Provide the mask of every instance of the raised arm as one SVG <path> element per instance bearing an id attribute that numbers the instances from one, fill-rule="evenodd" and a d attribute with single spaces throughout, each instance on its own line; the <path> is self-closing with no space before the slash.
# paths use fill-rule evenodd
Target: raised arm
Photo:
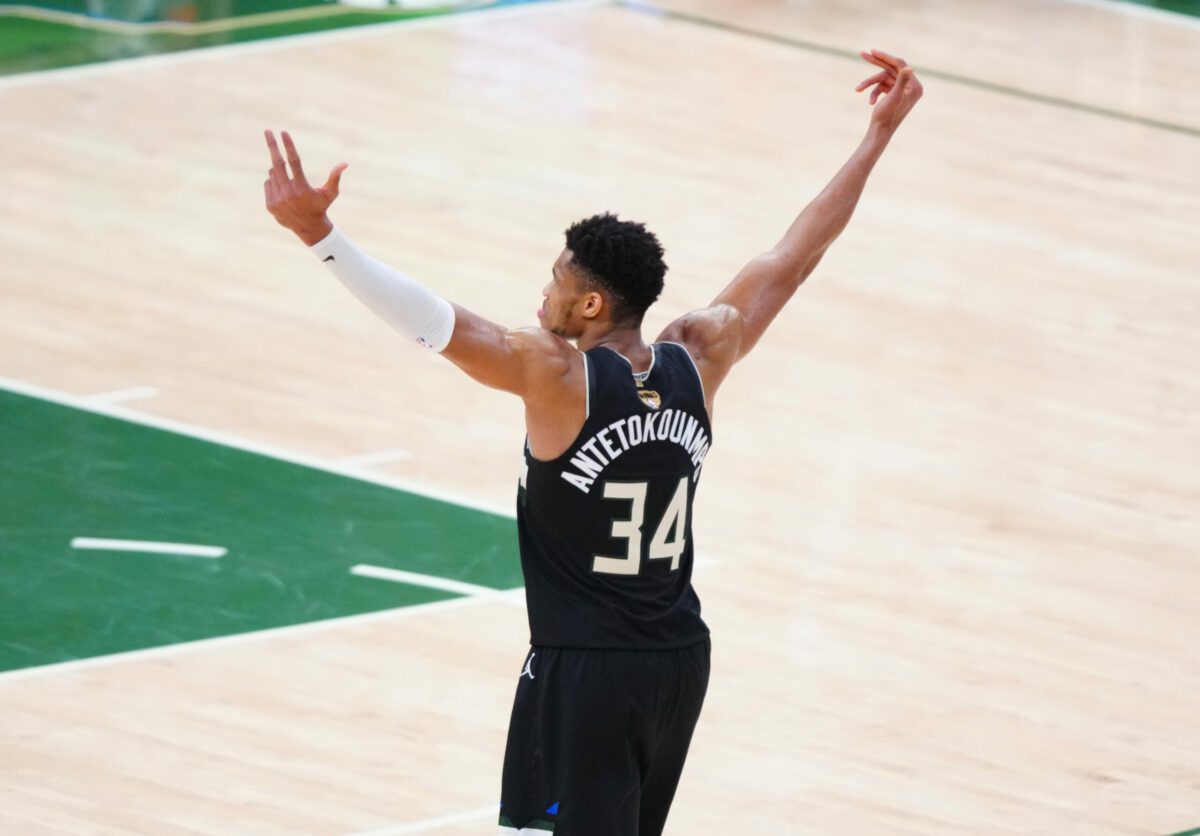
<path id="1" fill-rule="evenodd" d="M 806 206 L 774 247 L 750 261 L 708 307 L 686 315 L 668 327 L 661 338 L 685 343 L 696 359 L 710 399 L 732 365 L 746 355 L 753 347 L 850 220 L 869 175 L 901 122 L 922 95 L 922 86 L 904 60 L 873 49 L 860 55 L 881 70 L 858 85 L 858 92 L 871 89 L 870 104 L 874 107 L 865 138 L 821 193 Z"/>
<path id="2" fill-rule="evenodd" d="M 307 182 L 296 146 L 287 132 L 282 133 L 286 162 L 271 131 L 264 132 L 272 163 L 264 188 L 267 208 L 279 223 L 296 234 L 357 298 L 387 323 L 413 341 L 438 351 L 480 383 L 536 401 L 570 395 L 570 389 L 581 388 L 582 367 L 575 351 L 566 342 L 547 331 L 536 328 L 509 330 L 444 300 L 407 275 L 365 254 L 335 228 L 326 213 L 338 196 L 344 163 L 334 167 L 324 185 L 316 189 Z"/>

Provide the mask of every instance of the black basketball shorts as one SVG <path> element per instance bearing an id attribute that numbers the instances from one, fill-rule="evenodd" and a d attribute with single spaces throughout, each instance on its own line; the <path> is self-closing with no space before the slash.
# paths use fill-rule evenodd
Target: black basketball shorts
<path id="1" fill-rule="evenodd" d="M 499 834 L 554 833 L 558 836 L 657 836 L 662 832 L 706 693 L 710 670 L 710 640 L 677 650 L 584 650 L 532 646 L 527 656 L 517 686 L 504 761 Z"/>

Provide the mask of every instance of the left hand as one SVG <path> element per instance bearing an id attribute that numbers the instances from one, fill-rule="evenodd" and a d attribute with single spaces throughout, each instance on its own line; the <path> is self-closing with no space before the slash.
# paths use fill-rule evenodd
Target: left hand
<path id="1" fill-rule="evenodd" d="M 897 128 L 923 94 L 923 87 L 912 69 L 905 60 L 879 50 L 860 52 L 860 56 L 870 63 L 880 67 L 881 71 L 860 83 L 856 88 L 857 93 L 872 87 L 869 103 L 873 106 L 883 98 L 872 114 L 872 124 L 893 132 Z"/>

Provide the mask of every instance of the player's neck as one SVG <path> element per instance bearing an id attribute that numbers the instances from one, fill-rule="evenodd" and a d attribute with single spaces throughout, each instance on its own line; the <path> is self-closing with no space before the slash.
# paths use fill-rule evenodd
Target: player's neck
<path id="1" fill-rule="evenodd" d="M 629 361 L 635 372 L 644 371 L 649 368 L 652 358 L 651 350 L 644 340 L 640 328 L 616 328 L 597 334 L 585 334 L 576 341 L 580 351 L 587 351 L 593 348 L 602 346 L 611 349 L 624 357 Z"/>

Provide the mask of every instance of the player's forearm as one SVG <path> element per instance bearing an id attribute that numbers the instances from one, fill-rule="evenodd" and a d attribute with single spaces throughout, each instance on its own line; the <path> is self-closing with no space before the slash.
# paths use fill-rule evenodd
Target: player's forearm
<path id="1" fill-rule="evenodd" d="M 369 256 L 331 226 L 329 233 L 311 247 L 312 251 L 357 298 L 378 316 L 406 337 L 439 352 L 445 349 L 454 331 L 455 311 L 449 303 L 407 275 Z"/>
<path id="2" fill-rule="evenodd" d="M 772 249 L 772 255 L 781 262 L 785 273 L 798 284 L 810 273 L 825 251 L 844 230 L 852 216 L 871 172 L 890 140 L 890 133 L 872 126 L 860 145 L 826 187 L 803 210 L 777 245 Z"/>

